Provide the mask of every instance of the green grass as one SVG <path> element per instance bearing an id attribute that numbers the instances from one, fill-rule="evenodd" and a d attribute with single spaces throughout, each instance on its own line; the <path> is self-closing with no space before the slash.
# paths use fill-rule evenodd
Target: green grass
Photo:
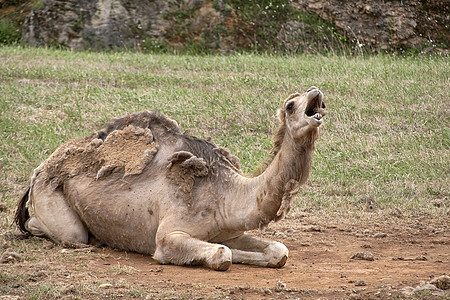
<path id="1" fill-rule="evenodd" d="M 20 31 L 18 27 L 12 22 L 8 20 L 4 19 L 0 19 L 0 44 L 13 44 L 18 43 L 21 37 Z"/>
<path id="2" fill-rule="evenodd" d="M 307 55 L 284 57 L 249 55 L 223 56 L 180 56 L 165 54 L 154 55 L 135 53 L 89 53 L 5 46 L 0 48 L 0 192 L 1 203 L 6 203 L 8 210 L 0 213 L 1 227 L 5 230 L 11 226 L 14 204 L 26 186 L 34 169 L 53 152 L 58 145 L 71 138 L 89 134 L 102 127 L 110 118 L 146 109 L 157 110 L 176 120 L 187 133 L 204 137 L 210 136 L 220 145 L 228 148 L 240 158 L 243 171 L 250 172 L 265 159 L 271 146 L 271 135 L 277 123 L 275 113 L 284 98 L 296 91 L 303 91 L 313 84 L 324 92 L 329 113 L 316 148 L 312 173 L 308 183 L 301 191 L 294 205 L 301 209 L 334 211 L 361 210 L 368 201 L 376 209 L 397 208 L 411 214 L 448 215 L 448 206 L 434 207 L 435 201 L 448 204 L 450 159 L 449 115 L 450 65 L 448 58 L 423 56 L 402 58 L 385 55 L 362 57 Z"/>

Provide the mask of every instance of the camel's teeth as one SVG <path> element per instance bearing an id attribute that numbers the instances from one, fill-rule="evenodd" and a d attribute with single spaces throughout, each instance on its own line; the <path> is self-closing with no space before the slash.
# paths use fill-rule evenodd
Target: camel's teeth
<path id="1" fill-rule="evenodd" d="M 319 113 L 317 113 L 313 116 L 315 119 L 319 119 L 319 121 L 322 117 L 323 116 Z"/>

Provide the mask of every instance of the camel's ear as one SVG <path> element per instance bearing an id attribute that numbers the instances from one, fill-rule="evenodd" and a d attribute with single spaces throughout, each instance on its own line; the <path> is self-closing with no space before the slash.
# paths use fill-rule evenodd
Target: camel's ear
<path id="1" fill-rule="evenodd" d="M 293 99 L 299 96 L 302 96 L 298 93 L 293 93 L 295 94 L 291 94 L 284 102 L 284 110 L 288 113 L 290 114 L 293 113 L 295 105 L 295 101 Z"/>
<path id="2" fill-rule="evenodd" d="M 291 100 L 299 96 L 302 96 L 298 93 L 293 93 L 295 94 L 291 94 L 285 101 L 284 100 L 283 107 L 277 111 L 277 115 L 281 122 L 284 122 L 285 120 L 286 113 L 292 114 L 291 113 L 293 112 L 295 104 L 295 101 Z"/>
<path id="3" fill-rule="evenodd" d="M 283 109 L 278 109 L 277 112 L 277 116 L 279 120 L 283 123 L 284 123 L 285 119 L 285 110 Z"/>
<path id="4" fill-rule="evenodd" d="M 292 114 L 294 111 L 295 101 L 293 100 L 289 101 L 288 101 L 285 106 L 285 109 L 287 113 Z"/>

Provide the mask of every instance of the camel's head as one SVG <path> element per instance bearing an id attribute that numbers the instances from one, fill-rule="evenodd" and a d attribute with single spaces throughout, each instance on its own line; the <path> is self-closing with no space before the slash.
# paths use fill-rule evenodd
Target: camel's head
<path id="1" fill-rule="evenodd" d="M 287 131 L 291 134 L 294 139 L 301 138 L 307 133 L 312 131 L 317 132 L 319 127 L 323 122 L 323 118 L 327 113 L 325 110 L 325 105 L 322 92 L 316 87 L 312 86 L 303 94 L 296 93 L 291 95 L 285 100 L 282 108 L 280 109 L 279 114 L 280 119 L 286 126 Z"/>

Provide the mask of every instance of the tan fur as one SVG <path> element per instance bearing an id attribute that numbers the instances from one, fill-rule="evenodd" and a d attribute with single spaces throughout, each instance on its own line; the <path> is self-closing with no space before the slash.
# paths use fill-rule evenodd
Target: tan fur
<path id="1" fill-rule="evenodd" d="M 287 128 L 285 117 L 286 113 L 285 106 L 288 101 L 301 96 L 299 93 L 294 93 L 289 96 L 283 103 L 281 108 L 277 112 L 277 116 L 279 120 L 279 124 L 273 136 L 273 146 L 270 152 L 269 158 L 259 166 L 253 172 L 250 176 L 254 177 L 258 176 L 272 163 L 273 159 L 279 152 L 284 141 L 285 136 Z M 312 145 L 318 137 L 318 132 L 311 132 L 311 134 L 304 137 L 302 141 L 305 145 Z M 321 109 L 317 112 L 321 112 L 324 117 L 327 113 L 325 110 Z"/>
<path id="2" fill-rule="evenodd" d="M 40 236 L 46 236 L 59 243 L 86 243 L 90 235 L 100 242 L 116 248 L 149 254 L 162 263 L 185 264 L 200 264 L 216 270 L 227 270 L 232 263 L 245 263 L 270 267 L 282 267 L 288 258 L 288 249 L 280 243 L 261 240 L 244 234 L 245 231 L 266 226 L 269 222 L 280 220 L 289 212 L 292 200 L 309 175 L 314 144 L 319 134 L 319 127 L 325 114 L 322 93 L 313 87 L 303 94 L 293 94 L 286 99 L 278 113 L 280 124 L 274 136 L 274 144 L 268 165 L 256 177 L 245 177 L 239 167 L 239 160 L 227 150 L 216 145 L 210 140 L 204 140 L 182 133 L 176 122 L 158 113 L 146 111 L 112 120 L 107 127 L 88 137 L 75 139 L 61 145 L 33 174 L 29 190 L 20 201 L 16 215 L 16 221 L 20 228 Z"/>
<path id="3" fill-rule="evenodd" d="M 175 153 L 168 159 L 169 161 L 167 176 L 170 179 L 179 186 L 179 191 L 176 193 L 183 198 L 183 199 L 190 208 L 191 205 L 192 189 L 193 189 L 195 177 L 200 177 L 208 175 L 208 171 L 205 160 L 194 156 L 189 152 L 184 151 L 180 151 Z"/>

